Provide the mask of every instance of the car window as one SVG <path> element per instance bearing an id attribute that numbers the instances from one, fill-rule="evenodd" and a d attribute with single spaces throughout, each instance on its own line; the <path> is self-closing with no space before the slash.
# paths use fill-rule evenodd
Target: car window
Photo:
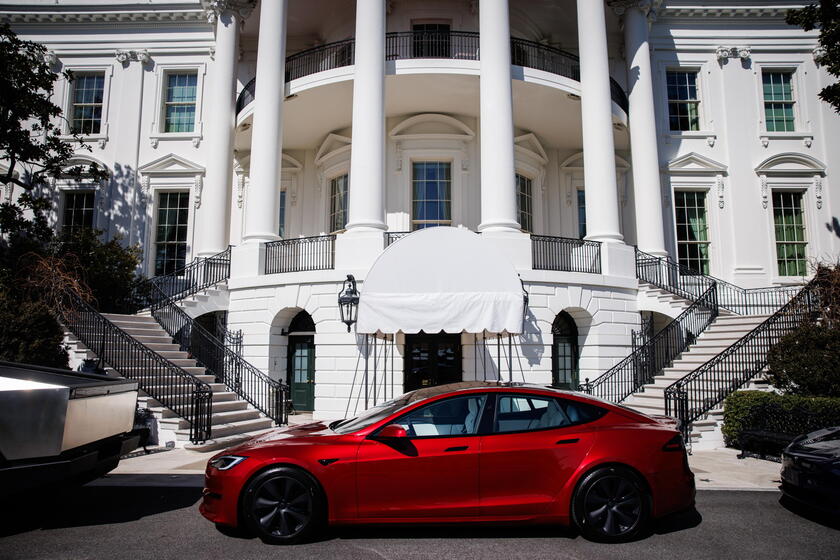
<path id="1" fill-rule="evenodd" d="M 477 433 L 481 415 L 487 395 L 482 394 L 450 398 L 423 406 L 397 419 L 394 423 L 401 425 L 407 432 L 410 437 L 424 437 L 466 435 L 473 435 Z"/>
<path id="2" fill-rule="evenodd" d="M 544 429 L 560 427 L 573 424 L 561 406 L 559 400 L 551 397 L 501 395 L 498 400 L 497 411 L 494 424 L 494 431 L 498 433 L 513 432 Z"/>
<path id="3" fill-rule="evenodd" d="M 562 399 L 558 399 L 564 411 L 572 424 L 580 424 L 590 422 L 599 419 L 608 411 L 595 405 Z"/>

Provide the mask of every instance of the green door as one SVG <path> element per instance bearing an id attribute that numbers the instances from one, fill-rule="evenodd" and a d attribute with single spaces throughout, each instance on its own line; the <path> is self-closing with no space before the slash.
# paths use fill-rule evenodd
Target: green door
<path id="1" fill-rule="evenodd" d="M 292 402 L 296 411 L 312 411 L 314 407 L 314 395 L 315 355 L 314 336 L 289 336 L 289 347 L 288 368 Z"/>

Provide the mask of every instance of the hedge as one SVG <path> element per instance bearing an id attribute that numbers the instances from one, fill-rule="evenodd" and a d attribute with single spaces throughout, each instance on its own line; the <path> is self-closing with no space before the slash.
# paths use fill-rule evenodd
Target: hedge
<path id="1" fill-rule="evenodd" d="M 771 392 L 757 391 L 738 391 L 728 396 L 724 402 L 724 421 L 722 430 L 726 446 L 740 448 L 744 431 L 759 431 L 796 436 L 827 427 L 840 425 L 840 398 L 814 397 L 807 397 L 795 395 L 782 395 Z"/>

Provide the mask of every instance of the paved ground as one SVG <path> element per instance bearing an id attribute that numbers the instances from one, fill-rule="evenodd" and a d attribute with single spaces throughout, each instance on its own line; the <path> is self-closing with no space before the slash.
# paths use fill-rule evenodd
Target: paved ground
<path id="1" fill-rule="evenodd" d="M 445 528 L 360 528 L 337 530 L 319 542 L 293 547 L 272 547 L 253 539 L 236 538 L 223 535 L 198 514 L 201 478 L 195 475 L 114 475 L 84 487 L 3 504 L 0 520 L 0 556 L 3 560 L 26 559 L 162 559 L 218 558 L 351 559 L 490 558 L 630 559 L 753 558 L 818 559 L 840 558 L 840 522 L 811 516 L 783 506 L 776 491 L 699 491 L 697 512 L 677 516 L 660 523 L 651 535 L 632 543 L 610 546 L 590 543 L 569 531 L 554 527 L 483 528 L 462 526 Z"/>

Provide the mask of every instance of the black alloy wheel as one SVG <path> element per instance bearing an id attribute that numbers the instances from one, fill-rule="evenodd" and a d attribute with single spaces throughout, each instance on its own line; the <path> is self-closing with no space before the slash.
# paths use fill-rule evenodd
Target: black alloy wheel
<path id="1" fill-rule="evenodd" d="M 305 540 L 312 536 L 321 524 L 324 517 L 323 500 L 319 486 L 308 474 L 293 468 L 280 467 L 259 474 L 247 485 L 243 495 L 242 505 L 243 518 L 250 529 L 265 542 L 276 544 L 294 544 Z"/>
<path id="2" fill-rule="evenodd" d="M 630 470 L 619 467 L 604 467 L 587 474 L 579 485 L 574 495 L 572 507 L 573 520 L 583 535 L 592 540 L 607 542 L 619 542 L 631 539 L 640 533 L 646 526 L 650 513 L 650 498 L 644 486 L 637 475 Z"/>

